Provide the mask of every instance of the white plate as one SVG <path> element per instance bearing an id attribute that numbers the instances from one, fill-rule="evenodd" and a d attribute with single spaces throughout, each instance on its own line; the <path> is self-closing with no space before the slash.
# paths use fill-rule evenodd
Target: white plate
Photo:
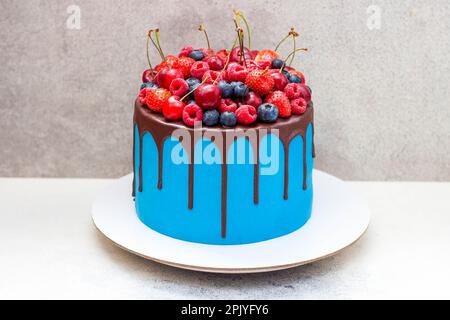
<path id="1" fill-rule="evenodd" d="M 300 229 L 288 235 L 267 241 L 242 245 L 210 245 L 187 242 L 165 236 L 145 226 L 137 217 L 131 195 L 132 175 L 128 175 L 113 182 L 97 197 L 92 209 L 93 220 L 97 228 L 108 238 L 120 247 L 145 258 L 176 267 L 200 271 L 224 273 L 247 273 L 273 271 L 303 265 L 332 255 L 352 244 L 359 239 L 368 227 L 370 215 L 367 205 L 353 188 L 340 179 L 315 169 L 313 173 L 314 189 L 313 211 L 310 220 Z"/>

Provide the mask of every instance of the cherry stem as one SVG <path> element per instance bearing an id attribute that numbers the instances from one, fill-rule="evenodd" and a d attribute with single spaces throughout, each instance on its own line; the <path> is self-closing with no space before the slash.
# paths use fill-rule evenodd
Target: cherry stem
<path id="1" fill-rule="evenodd" d="M 244 23 L 245 24 L 248 36 L 248 49 L 251 50 L 251 30 L 247 21 L 244 15 L 241 11 L 237 10 L 234 10 L 235 17 L 241 19 Z"/>
<path id="2" fill-rule="evenodd" d="M 295 55 L 295 53 L 299 51 L 303 51 L 307 52 L 309 50 L 306 48 L 299 48 L 294 50 L 286 57 L 282 66 L 280 69 L 280 73 L 282 71 L 285 66 L 287 61 L 291 56 Z"/>
<path id="3" fill-rule="evenodd" d="M 181 101 L 182 101 L 196 90 L 199 86 L 203 84 L 207 81 L 207 77 L 206 76 L 204 80 L 203 78 L 203 81 L 196 87 L 189 92 L 184 95 L 180 100 Z"/>
<path id="4" fill-rule="evenodd" d="M 224 73 L 228 66 L 230 60 L 231 54 L 232 49 L 236 46 L 236 43 L 238 39 L 238 37 L 237 36 L 234 40 L 232 45 L 227 56 L 227 59 L 225 64 L 218 77 L 214 80 L 213 85 L 215 85 L 220 77 Z"/>
<path id="5" fill-rule="evenodd" d="M 297 47 L 296 49 L 296 38 L 297 37 L 293 36 L 293 53 L 295 54 L 293 54 L 289 64 L 289 66 L 290 68 L 294 60 Z"/>
<path id="6" fill-rule="evenodd" d="M 279 47 L 286 39 L 290 37 L 290 34 L 286 35 L 283 39 L 281 39 L 275 48 L 274 50 L 276 53 Z"/>
<path id="7" fill-rule="evenodd" d="M 159 33 L 159 29 L 151 29 L 148 33 L 148 36 L 150 40 L 154 46 L 157 50 L 161 58 L 161 59 L 165 61 L 165 59 L 164 54 L 163 54 L 161 49 L 158 45 L 153 39 L 152 37 L 152 33 L 155 32 L 155 35 L 157 30 L 158 30 Z"/>
<path id="8" fill-rule="evenodd" d="M 161 52 L 162 56 L 162 58 L 166 64 L 166 62 L 165 55 L 164 55 L 160 42 L 159 33 L 159 29 L 156 29 L 155 31 L 155 35 L 159 50 Z"/>
<path id="9" fill-rule="evenodd" d="M 209 38 L 205 28 L 203 24 L 201 24 L 198 29 L 200 31 L 204 33 L 207 43 L 208 49 L 209 52 L 211 49 Z"/>
<path id="10" fill-rule="evenodd" d="M 147 34 L 147 43 L 146 47 L 147 59 L 152 76 L 153 74 L 153 69 L 150 59 L 149 49 L 150 39 L 151 32 L 150 30 Z"/>

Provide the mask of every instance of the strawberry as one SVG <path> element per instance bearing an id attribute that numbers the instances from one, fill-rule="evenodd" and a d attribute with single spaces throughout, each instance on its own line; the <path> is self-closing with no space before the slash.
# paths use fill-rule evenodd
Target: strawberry
<path id="1" fill-rule="evenodd" d="M 162 112 L 163 105 L 164 105 L 171 95 L 169 91 L 163 88 L 158 88 L 156 89 L 152 89 L 148 91 L 147 92 L 146 99 L 146 103 L 149 109 L 155 112 L 160 113 Z"/>
<path id="2" fill-rule="evenodd" d="M 163 61 L 155 67 L 156 71 L 158 71 L 158 72 L 165 68 L 169 68 L 169 69 L 173 67 L 174 63 L 178 60 L 178 58 L 172 55 L 168 55 L 165 57 L 165 61 Z"/>
<path id="3" fill-rule="evenodd" d="M 291 116 L 292 112 L 290 102 L 288 98 L 284 92 L 282 91 L 274 91 L 267 96 L 265 100 L 266 103 L 271 103 L 277 107 L 279 111 L 279 117 L 284 118 L 288 118 Z"/>
<path id="4" fill-rule="evenodd" d="M 274 52 L 276 51 L 269 50 L 265 49 L 267 50 L 261 50 L 256 56 L 254 60 L 256 62 L 264 60 L 271 61 L 279 57 L 278 53 Z"/>
<path id="5" fill-rule="evenodd" d="M 184 78 L 185 78 L 189 77 L 190 73 L 190 70 L 195 61 L 195 60 L 189 57 L 180 57 L 182 58 L 178 58 L 173 64 L 173 68 L 176 69 L 180 70 L 183 74 Z"/>
<path id="6" fill-rule="evenodd" d="M 257 69 L 250 72 L 247 76 L 245 80 L 245 84 L 252 90 L 258 94 L 262 96 L 269 94 L 272 89 L 274 85 L 274 80 L 271 76 L 268 70 L 259 70 Z"/>

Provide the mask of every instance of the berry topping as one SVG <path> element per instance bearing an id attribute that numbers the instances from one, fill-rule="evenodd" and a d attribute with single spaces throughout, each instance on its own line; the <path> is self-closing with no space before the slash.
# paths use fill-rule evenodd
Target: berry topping
<path id="1" fill-rule="evenodd" d="M 138 94 L 138 98 L 139 102 L 143 105 L 146 105 L 146 102 L 147 92 L 152 89 L 148 88 L 142 88 L 140 91 L 139 96 Z"/>
<path id="2" fill-rule="evenodd" d="M 165 118 L 172 121 L 181 120 L 183 111 L 184 107 L 185 109 L 185 105 L 181 100 L 180 102 L 180 97 L 176 96 L 171 96 L 164 103 L 162 108 L 162 112 Z"/>
<path id="3" fill-rule="evenodd" d="M 202 82 L 206 83 L 211 84 L 215 82 L 220 81 L 222 80 L 222 76 L 221 72 L 217 71 L 209 70 L 205 72 L 202 78 Z"/>
<path id="4" fill-rule="evenodd" d="M 152 89 L 147 91 L 146 100 L 146 104 L 150 110 L 155 111 L 153 112 L 161 113 L 163 106 L 170 96 L 171 95 L 169 91 L 163 88 L 160 88 L 156 89 Z"/>
<path id="5" fill-rule="evenodd" d="M 283 91 L 274 91 L 266 97 L 265 102 L 270 103 L 271 103 L 277 107 L 279 112 L 279 117 L 283 118 L 287 118 L 291 116 L 291 107 L 289 99 Z"/>
<path id="6" fill-rule="evenodd" d="M 154 79 L 153 72 L 149 69 L 148 69 L 144 71 L 142 75 L 142 82 L 144 83 L 148 82 L 152 82 Z"/>
<path id="7" fill-rule="evenodd" d="M 189 57 L 197 61 L 200 61 L 204 59 L 206 55 L 201 51 L 199 50 L 194 50 L 189 53 Z"/>
<path id="8" fill-rule="evenodd" d="M 224 126 L 229 127 L 233 127 L 236 125 L 237 121 L 235 113 L 231 112 L 225 112 L 220 115 L 220 123 Z"/>
<path id="9" fill-rule="evenodd" d="M 220 89 L 222 94 L 222 98 L 231 98 L 233 95 L 234 88 L 231 84 L 226 81 L 223 80 L 218 83 L 219 90 Z"/>
<path id="10" fill-rule="evenodd" d="M 189 91 L 192 91 L 193 90 L 201 84 L 201 81 L 199 79 L 193 78 L 190 78 L 186 79 L 187 84 L 188 82 L 189 87 Z"/>
<path id="11" fill-rule="evenodd" d="M 257 113 L 258 119 L 259 121 L 268 123 L 277 121 L 278 116 L 279 112 L 277 107 L 274 105 L 270 103 L 264 103 L 258 107 Z"/>
<path id="12" fill-rule="evenodd" d="M 252 91 L 243 99 L 243 103 L 246 105 L 251 105 L 256 108 L 258 108 L 262 103 L 262 98 L 256 93 Z"/>
<path id="13" fill-rule="evenodd" d="M 292 99 L 296 99 L 300 97 L 301 93 L 300 84 L 296 83 L 290 83 L 285 86 L 284 91 L 287 97 L 292 100 Z"/>
<path id="14" fill-rule="evenodd" d="M 158 74 L 158 83 L 162 88 L 169 89 L 171 84 L 174 79 L 179 79 L 177 78 L 184 79 L 183 75 L 181 71 L 177 69 L 162 69 Z"/>
<path id="15" fill-rule="evenodd" d="M 290 83 L 298 83 L 298 84 L 302 83 L 302 79 L 296 74 L 290 74 L 288 79 Z"/>
<path id="16" fill-rule="evenodd" d="M 142 84 L 140 88 L 140 90 L 144 89 L 145 88 L 151 88 L 149 89 L 159 88 L 159 87 L 156 83 L 150 82 L 146 82 Z"/>
<path id="17" fill-rule="evenodd" d="M 271 69 L 270 72 L 270 74 L 274 81 L 274 85 L 273 90 L 279 90 L 283 91 L 287 84 L 288 84 L 288 80 L 286 76 L 277 69 Z"/>
<path id="18" fill-rule="evenodd" d="M 191 46 L 186 46 L 182 48 L 178 56 L 178 57 L 182 58 L 180 57 L 189 57 L 189 54 L 195 49 Z"/>
<path id="19" fill-rule="evenodd" d="M 283 60 L 282 60 L 278 58 L 274 59 L 271 63 L 271 67 L 274 69 L 280 69 L 285 65 Z"/>
<path id="20" fill-rule="evenodd" d="M 267 70 L 253 70 L 248 74 L 246 78 L 245 83 L 250 89 L 262 96 L 269 94 L 272 89 L 274 85 L 274 81 L 270 74 Z"/>
<path id="21" fill-rule="evenodd" d="M 237 122 L 239 123 L 248 125 L 256 121 L 257 117 L 257 113 L 255 107 L 250 105 L 242 105 L 235 111 Z"/>
<path id="22" fill-rule="evenodd" d="M 211 84 L 202 84 L 195 90 L 194 95 L 196 103 L 205 110 L 217 108 L 221 98 L 221 91 L 218 86 Z"/>
<path id="23" fill-rule="evenodd" d="M 235 47 L 231 52 L 230 59 L 231 62 L 240 62 L 241 60 L 241 50 L 239 47 Z M 252 59 L 252 56 L 248 48 L 244 48 L 242 58 L 242 60 L 248 60 Z"/>
<path id="24" fill-rule="evenodd" d="M 230 81 L 236 81 L 245 82 L 245 80 L 248 74 L 248 70 L 243 66 L 237 63 L 230 63 L 227 68 L 226 75 L 227 80 Z"/>
<path id="25" fill-rule="evenodd" d="M 189 104 L 184 107 L 184 108 L 182 112 L 182 119 L 184 123 L 188 126 L 193 127 L 196 122 L 201 122 L 203 119 L 203 112 L 201 108 L 198 105 L 194 104 Z"/>
<path id="26" fill-rule="evenodd" d="M 305 99 L 301 98 L 296 98 L 298 99 L 291 100 L 291 104 L 292 114 L 299 115 L 303 114 L 306 110 L 307 106 L 307 103 Z"/>
<path id="27" fill-rule="evenodd" d="M 308 104 L 311 100 L 311 94 L 310 90 L 307 85 L 301 84 L 300 83 L 299 89 L 300 93 L 300 97 L 304 99 Z"/>
<path id="28" fill-rule="evenodd" d="M 234 84 L 234 96 L 238 98 L 243 98 L 247 96 L 249 92 L 249 90 L 247 86 L 244 83 L 240 82 L 233 82 L 232 85 Z"/>
<path id="29" fill-rule="evenodd" d="M 210 70 L 209 67 L 208 63 L 203 61 L 196 61 L 192 66 L 190 72 L 192 76 L 193 77 L 201 80 L 206 71 Z"/>
<path id="30" fill-rule="evenodd" d="M 169 89 L 172 94 L 173 95 L 182 97 L 183 96 L 187 93 L 189 92 L 189 86 L 187 82 L 183 79 L 177 78 L 172 81 L 170 86 Z"/>
<path id="31" fill-rule="evenodd" d="M 207 126 L 213 126 L 217 124 L 218 124 L 220 116 L 219 112 L 217 110 L 213 109 L 214 110 L 208 110 L 204 112 L 203 117 L 203 124 Z"/>
<path id="32" fill-rule="evenodd" d="M 219 51 L 216 54 L 217 57 L 221 59 L 224 65 L 225 65 L 226 62 L 229 54 L 229 51 L 224 49 Z"/>
<path id="33" fill-rule="evenodd" d="M 274 51 L 265 49 L 267 50 L 261 50 L 256 56 L 254 60 L 257 62 L 263 60 L 271 61 L 277 58 L 278 58 L 279 54 Z"/>
<path id="34" fill-rule="evenodd" d="M 235 112 L 237 108 L 237 104 L 231 99 L 227 98 L 225 99 L 221 99 L 220 104 L 219 102 L 218 110 L 220 113 L 227 112 Z"/>
<path id="35" fill-rule="evenodd" d="M 219 56 L 215 55 L 205 58 L 205 60 L 208 64 L 211 70 L 220 71 L 222 70 L 224 66 L 224 62 L 223 61 Z"/>
<path id="36" fill-rule="evenodd" d="M 301 84 L 306 84 L 306 81 L 304 75 L 299 71 L 294 69 L 290 69 L 289 71 L 288 69 L 289 74 L 294 74 L 298 75 L 301 79 Z"/>
<path id="37" fill-rule="evenodd" d="M 173 65 L 173 68 L 181 71 L 184 77 L 185 78 L 189 77 L 190 73 L 190 70 L 195 61 L 195 60 L 192 59 L 188 57 L 182 57 L 178 59 L 177 60 Z"/>

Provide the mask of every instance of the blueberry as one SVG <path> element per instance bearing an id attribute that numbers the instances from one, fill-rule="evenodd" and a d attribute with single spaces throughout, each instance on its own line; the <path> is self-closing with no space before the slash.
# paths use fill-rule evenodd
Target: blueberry
<path id="1" fill-rule="evenodd" d="M 289 82 L 292 83 L 302 83 L 302 79 L 296 74 L 290 74 L 288 78 Z"/>
<path id="2" fill-rule="evenodd" d="M 231 98 L 233 95 L 234 89 L 233 85 L 225 81 L 221 81 L 218 83 L 218 87 L 221 89 L 222 97 L 223 98 Z"/>
<path id="3" fill-rule="evenodd" d="M 189 55 L 189 57 L 197 61 L 203 60 L 204 56 L 205 57 L 203 52 L 202 52 L 198 50 L 193 50 Z"/>
<path id="4" fill-rule="evenodd" d="M 271 66 L 274 69 L 279 69 L 284 66 L 284 61 L 280 59 L 277 58 L 272 61 Z"/>
<path id="5" fill-rule="evenodd" d="M 196 104 L 195 100 L 192 99 L 190 100 L 186 103 L 186 105 L 195 104 Z"/>
<path id="6" fill-rule="evenodd" d="M 152 82 L 146 82 L 142 84 L 140 88 L 140 90 L 144 89 L 145 88 L 150 88 L 150 89 L 154 88 L 158 88 L 160 87 L 156 84 Z"/>
<path id="7" fill-rule="evenodd" d="M 216 125 L 219 121 L 219 117 L 220 117 L 219 113 L 217 110 L 213 109 L 214 110 L 209 110 L 204 112 L 203 117 L 203 124 L 207 126 L 212 126 Z"/>
<path id="8" fill-rule="evenodd" d="M 201 81 L 199 79 L 193 78 L 189 78 L 187 79 L 186 80 L 187 84 L 188 82 L 189 87 L 189 91 L 193 90 L 195 88 L 199 85 L 200 85 Z"/>
<path id="9" fill-rule="evenodd" d="M 248 95 L 249 91 L 248 87 L 243 83 L 241 82 L 237 82 L 234 87 L 234 93 L 235 97 L 242 98 L 243 98 Z"/>
<path id="10" fill-rule="evenodd" d="M 257 113 L 258 119 L 262 122 L 273 122 L 277 120 L 279 112 L 277 107 L 274 105 L 270 103 L 264 103 L 258 107 Z"/>
<path id="11" fill-rule="evenodd" d="M 223 126 L 232 127 L 236 125 L 237 121 L 235 113 L 226 111 L 220 115 L 220 122 Z"/>
<path id="12" fill-rule="evenodd" d="M 284 69 L 283 68 L 282 72 L 289 80 L 290 73 Z"/>

